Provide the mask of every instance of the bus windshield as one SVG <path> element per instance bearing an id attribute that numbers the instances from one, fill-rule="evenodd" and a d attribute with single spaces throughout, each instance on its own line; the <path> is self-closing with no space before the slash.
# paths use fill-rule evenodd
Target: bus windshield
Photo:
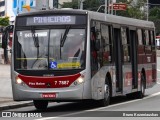
<path id="1" fill-rule="evenodd" d="M 85 43 L 85 29 L 79 28 L 72 28 L 68 27 L 63 29 L 62 28 L 58 29 L 59 28 L 53 29 L 44 29 L 20 30 L 16 31 L 15 38 L 15 61 L 16 69 L 19 70 L 32 70 L 36 69 L 46 70 L 51 69 L 49 70 L 70 69 L 80 69 L 84 68 L 85 56 L 84 57 Z"/>

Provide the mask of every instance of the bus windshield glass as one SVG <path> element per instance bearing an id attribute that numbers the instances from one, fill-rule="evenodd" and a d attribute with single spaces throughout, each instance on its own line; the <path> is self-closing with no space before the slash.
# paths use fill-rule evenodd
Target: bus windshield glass
<path id="1" fill-rule="evenodd" d="M 16 66 L 15 66 L 17 70 L 33 70 L 37 69 L 44 70 L 50 70 L 71 69 L 82 69 L 84 68 L 85 56 L 84 57 L 85 49 L 85 28 L 71 28 L 70 26 L 65 28 L 47 29 L 39 29 L 17 30 L 15 34 L 15 60 Z"/>

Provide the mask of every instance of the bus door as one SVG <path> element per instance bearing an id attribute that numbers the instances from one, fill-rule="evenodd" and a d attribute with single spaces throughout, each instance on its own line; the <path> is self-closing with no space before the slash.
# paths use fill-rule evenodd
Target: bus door
<path id="1" fill-rule="evenodd" d="M 122 46 L 121 35 L 121 31 L 120 27 L 118 28 L 113 28 L 113 37 L 114 41 L 113 39 L 114 45 L 114 57 L 116 73 L 116 91 L 118 92 L 122 92 L 123 84 L 123 76 L 122 72 L 123 74 L 122 69 Z"/>
<path id="2" fill-rule="evenodd" d="M 133 75 L 132 80 L 132 89 L 134 89 L 138 87 L 138 73 L 137 58 L 137 37 L 136 30 L 130 30 L 129 34 L 130 32 L 130 40 L 131 52 L 131 56 L 132 70 L 132 77 Z"/>
<path id="3" fill-rule="evenodd" d="M 98 51 L 100 51 L 95 48 L 97 48 L 96 45 L 97 45 L 96 42 L 97 37 L 96 33 L 97 35 L 96 31 L 96 27 L 91 27 L 91 34 L 90 32 L 91 36 L 91 76 L 93 77 L 95 75 L 99 68 L 98 55 Z"/>

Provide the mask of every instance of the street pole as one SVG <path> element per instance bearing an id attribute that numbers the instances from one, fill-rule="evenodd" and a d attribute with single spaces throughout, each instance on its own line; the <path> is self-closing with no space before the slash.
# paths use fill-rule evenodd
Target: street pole
<path id="1" fill-rule="evenodd" d="M 17 2 L 18 7 L 17 5 L 17 14 L 19 14 L 19 0 Z"/>
<path id="2" fill-rule="evenodd" d="M 80 0 L 80 9 L 84 10 L 83 9 L 83 0 Z"/>
<path id="3" fill-rule="evenodd" d="M 105 14 L 107 14 L 107 0 L 105 0 Z"/>
<path id="4" fill-rule="evenodd" d="M 77 0 L 78 2 L 78 10 L 80 5 L 79 4 L 79 2 L 81 1 Z"/>
<path id="5" fill-rule="evenodd" d="M 149 10 L 149 5 L 148 7 L 149 3 L 148 5 L 148 0 L 147 1 L 147 20 L 148 22 Z"/>
<path id="6" fill-rule="evenodd" d="M 111 13 L 113 16 L 113 0 L 112 1 L 111 5 L 112 4 L 111 10 L 112 8 Z"/>
<path id="7" fill-rule="evenodd" d="M 48 9 L 50 9 L 49 4 L 49 0 L 48 1 Z"/>
<path id="8" fill-rule="evenodd" d="M 108 10 L 108 14 L 110 14 L 110 0 L 107 1 L 108 5 L 107 9 L 108 8 L 107 12 Z"/>

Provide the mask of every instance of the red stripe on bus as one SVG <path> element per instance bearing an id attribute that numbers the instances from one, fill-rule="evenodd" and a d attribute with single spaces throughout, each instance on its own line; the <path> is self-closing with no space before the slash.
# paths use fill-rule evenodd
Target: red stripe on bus
<path id="1" fill-rule="evenodd" d="M 26 76 L 19 74 L 18 77 L 26 84 L 30 87 L 33 88 L 59 88 L 68 87 L 77 79 L 81 76 L 79 72 L 78 74 L 65 76 L 58 76 L 48 77 L 30 76 Z"/>

